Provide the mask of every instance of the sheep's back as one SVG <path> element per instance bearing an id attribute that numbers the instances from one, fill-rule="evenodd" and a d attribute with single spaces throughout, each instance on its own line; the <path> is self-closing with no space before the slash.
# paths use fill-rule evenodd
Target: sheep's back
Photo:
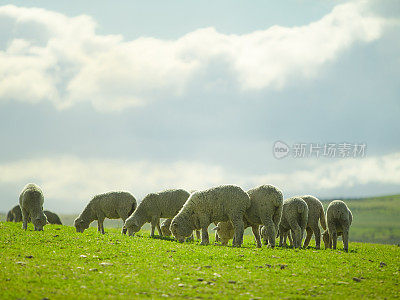
<path id="1" fill-rule="evenodd" d="M 238 213 L 244 213 L 250 206 L 250 199 L 246 192 L 243 191 L 240 187 L 232 185 L 225 185 L 216 187 L 202 191 L 200 191 L 193 193 L 185 204 L 184 209 L 191 210 L 199 214 L 203 214 L 210 215 L 212 221 L 228 221 L 227 216 Z"/>

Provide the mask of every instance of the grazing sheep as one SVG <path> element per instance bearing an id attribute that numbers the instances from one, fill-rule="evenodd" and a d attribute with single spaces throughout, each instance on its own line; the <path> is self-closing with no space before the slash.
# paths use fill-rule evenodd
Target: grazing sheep
<path id="1" fill-rule="evenodd" d="M 205 245 L 209 244 L 208 227 L 212 222 L 223 222 L 230 221 L 234 227 L 235 235 L 233 246 L 240 247 L 243 241 L 244 224 L 243 219 L 244 212 L 250 207 L 250 199 L 247 193 L 243 191 L 240 187 L 232 185 L 224 185 L 191 194 L 185 204 L 179 212 L 173 219 L 170 228 L 173 234 L 178 241 L 183 242 L 185 238 L 190 236 L 195 229 L 202 230 L 202 239 L 201 244 Z"/>
<path id="2" fill-rule="evenodd" d="M 160 218 L 173 218 L 178 213 L 190 195 L 188 192 L 182 189 L 173 189 L 171 190 L 166 190 L 161 192 L 148 194 L 141 202 L 134 213 L 125 221 L 124 228 L 128 229 L 128 234 L 131 236 L 138 232 L 145 223 L 150 222 L 151 224 L 151 236 L 154 237 L 155 226 L 162 237 L 163 234 L 161 230 L 159 222 Z"/>
<path id="3" fill-rule="evenodd" d="M 6 218 L 7 223 L 8 222 L 12 222 L 14 219 L 14 217 L 12 211 L 10 211 L 12 210 L 8 211 Z"/>
<path id="4" fill-rule="evenodd" d="M 252 228 L 256 238 L 258 247 L 261 247 L 261 242 L 259 236 L 259 225 L 264 225 L 265 229 L 263 237 L 265 244 L 268 240 L 268 246 L 273 248 L 275 245 L 275 239 L 279 224 L 281 219 L 283 206 L 283 195 L 281 191 L 272 185 L 261 185 L 261 186 L 251 189 L 247 192 L 251 201 L 251 207 L 246 211 L 245 216 L 247 222 Z"/>
<path id="5" fill-rule="evenodd" d="M 271 185 L 262 185 L 247 192 L 250 198 L 251 204 L 244 214 L 244 220 L 245 228 L 252 227 L 253 234 L 257 243 L 257 247 L 261 247 L 261 243 L 259 225 L 264 225 L 268 230 L 265 229 L 263 235 L 265 242 L 269 241 L 269 247 L 275 247 L 275 239 L 282 213 L 283 198 L 282 191 Z M 213 230 L 217 230 L 217 234 L 223 245 L 226 245 L 229 240 L 233 238 L 233 225 L 229 222 L 219 222 L 217 226 Z"/>
<path id="6" fill-rule="evenodd" d="M 83 233 L 95 219 L 97 220 L 98 226 L 98 231 L 105 234 L 103 224 L 105 218 L 113 219 L 117 219 L 121 218 L 124 222 L 133 212 L 137 206 L 136 198 L 128 192 L 119 191 L 117 192 L 110 192 L 94 196 L 83 211 L 74 222 L 74 226 L 76 227 L 76 231 Z M 126 228 L 121 231 L 124 235 L 126 232 Z"/>
<path id="7" fill-rule="evenodd" d="M 306 229 L 306 238 L 303 245 L 304 249 L 308 246 L 311 239 L 313 233 L 314 233 L 316 245 L 316 249 L 320 249 L 321 238 L 321 234 L 318 222 L 319 221 L 323 229 L 326 230 L 326 223 L 324 211 L 323 206 L 320 200 L 315 197 L 308 195 L 300 197 L 307 203 L 308 209 L 308 221 Z"/>
<path id="8" fill-rule="evenodd" d="M 47 222 L 47 219 L 43 211 L 44 196 L 40 187 L 34 184 L 27 184 L 22 191 L 19 198 L 19 202 L 22 214 L 23 228 L 25 231 L 27 228 L 27 223 L 31 220 L 33 224 L 36 231 L 42 231 Z"/>
<path id="9" fill-rule="evenodd" d="M 7 221 L 12 222 L 22 222 L 22 214 L 21 209 L 19 205 L 15 205 L 7 214 Z M 29 220 L 28 221 L 29 223 Z"/>
<path id="10" fill-rule="evenodd" d="M 58 215 L 50 211 L 46 210 L 45 209 L 44 213 L 46 216 L 49 224 L 55 224 L 62 225 L 62 223 Z"/>
<path id="11" fill-rule="evenodd" d="M 286 199 L 283 204 L 282 218 L 279 227 L 279 231 L 280 239 L 279 246 L 283 246 L 284 244 L 285 237 L 288 233 L 289 229 L 292 235 L 294 247 L 297 248 L 301 247 L 301 243 L 303 238 L 305 227 L 306 229 L 308 218 L 308 207 L 306 202 L 302 199 L 298 197 L 291 197 L 293 198 Z"/>
<path id="12" fill-rule="evenodd" d="M 340 200 L 333 200 L 329 205 L 327 209 L 326 214 L 327 225 L 328 229 L 323 233 L 323 237 L 325 248 L 331 248 L 336 249 L 337 243 L 337 237 L 341 235 L 342 237 L 344 249 L 347 253 L 348 247 L 349 229 L 351 225 L 353 218 L 352 214 L 350 210 L 344 202 Z"/>

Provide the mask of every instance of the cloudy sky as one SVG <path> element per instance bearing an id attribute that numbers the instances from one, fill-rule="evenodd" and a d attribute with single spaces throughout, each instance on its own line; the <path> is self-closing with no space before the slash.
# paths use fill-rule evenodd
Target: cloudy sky
<path id="1" fill-rule="evenodd" d="M 308 193 L 322 198 L 354 197 L 400 193 L 400 4 L 396 1 L 319 1 L 297 0 L 271 3 L 266 1 L 140 1 L 95 1 L 50 1 L 0 2 L 0 186 L 1 194 L 0 211 L 6 211 L 16 202 L 25 183 L 34 182 L 41 186 L 45 195 L 45 207 L 67 213 L 81 211 L 92 195 L 112 190 L 129 190 L 139 200 L 147 193 L 169 188 L 202 189 L 220 184 L 235 183 L 246 189 L 265 183 L 273 184 L 281 188 L 285 196 Z M 309 156 L 307 150 L 303 157 L 295 157 L 295 144 L 305 144 L 306 150 L 310 144 L 335 144 L 367 145 L 364 154 L 346 158 Z M 282 141 L 289 146 L 289 156 L 277 160 L 273 153 L 275 141 Z"/>

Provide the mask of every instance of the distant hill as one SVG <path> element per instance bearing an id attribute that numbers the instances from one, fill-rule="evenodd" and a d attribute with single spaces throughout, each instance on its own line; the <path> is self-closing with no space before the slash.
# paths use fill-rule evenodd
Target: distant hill
<path id="1" fill-rule="evenodd" d="M 400 244 L 400 195 L 392 195 L 390 196 L 375 197 L 354 199 L 343 199 L 352 211 L 354 218 L 350 233 L 350 240 L 356 242 L 382 243 L 385 244 Z M 122 228 L 122 220 L 110 220 L 106 219 L 104 223 L 105 227 Z M 73 225 L 73 221 L 78 215 L 65 215 L 59 214 L 64 225 Z M 331 200 L 322 200 L 325 210 Z M 5 212 L 0 215 L 0 221 L 5 221 Z M 142 230 L 149 230 L 150 226 L 147 223 Z M 97 223 L 93 222 L 90 226 L 97 227 Z M 251 234 L 251 230 L 246 230 L 246 234 Z"/>

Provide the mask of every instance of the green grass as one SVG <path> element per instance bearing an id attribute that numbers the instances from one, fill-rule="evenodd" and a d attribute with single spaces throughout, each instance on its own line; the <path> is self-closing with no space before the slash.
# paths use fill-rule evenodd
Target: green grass
<path id="1" fill-rule="evenodd" d="M 201 246 L 194 242 L 181 244 L 170 240 L 149 238 L 147 231 L 134 238 L 120 235 L 119 229 L 107 229 L 106 235 L 100 235 L 92 227 L 83 234 L 76 233 L 72 227 L 51 225 L 47 225 L 44 232 L 34 232 L 31 223 L 28 231 L 22 231 L 20 223 L 8 223 L 0 222 L 0 299 L 38 299 L 47 298 L 51 299 L 140 298 L 159 298 L 167 296 L 174 298 L 271 298 L 306 298 L 315 296 L 317 298 L 394 298 L 400 296 L 399 276 L 400 260 L 400 247 L 392 245 L 350 243 L 350 253 L 340 251 L 307 249 L 297 250 L 286 248 L 269 249 L 265 247 L 256 249 L 251 236 L 246 236 L 244 247 L 240 248 L 225 247 L 213 245 Z M 353 277 L 362 278 L 360 282 L 353 281 Z"/>
<path id="2" fill-rule="evenodd" d="M 350 230 L 350 240 L 354 241 L 375 243 L 396 244 L 400 244 L 400 195 L 392 195 L 390 196 L 375 197 L 359 199 L 346 199 L 344 200 L 351 210 L 353 214 L 353 223 Z M 323 201 L 325 210 L 330 201 Z"/>

